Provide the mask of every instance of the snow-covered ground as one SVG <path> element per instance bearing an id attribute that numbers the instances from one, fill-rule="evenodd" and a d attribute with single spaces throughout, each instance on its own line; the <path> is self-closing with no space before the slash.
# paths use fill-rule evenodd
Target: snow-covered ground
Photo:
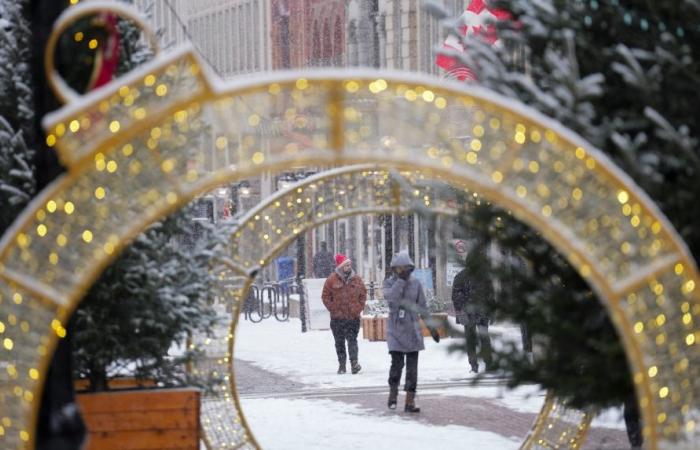
<path id="1" fill-rule="evenodd" d="M 239 323 L 236 335 L 235 358 L 249 361 L 263 369 L 292 378 L 296 381 L 318 387 L 332 388 L 385 385 L 390 362 L 386 342 L 381 341 L 371 342 L 362 338 L 362 330 L 358 338 L 359 358 L 362 369 L 360 374 L 353 376 L 337 376 L 336 371 L 338 366 L 334 348 L 333 338 L 330 330 L 312 330 L 305 333 L 300 333 L 300 324 L 298 320 L 293 319 L 282 323 L 270 320 L 255 324 L 242 320 Z M 447 338 L 436 344 L 429 338 L 425 338 L 426 349 L 419 354 L 419 383 L 454 381 L 474 378 L 469 372 L 465 353 L 458 352 L 449 353 L 448 348 L 455 340 Z M 500 333 L 514 339 L 519 339 L 519 328 L 495 325 L 489 329 L 493 334 Z"/>
<path id="2" fill-rule="evenodd" d="M 621 430 L 626 430 L 623 416 L 623 412 L 622 408 L 610 408 L 603 410 L 596 416 L 592 422 L 591 427 L 600 427 L 616 429 Z"/>
<path id="3" fill-rule="evenodd" d="M 270 394 L 241 399 L 243 411 L 262 447 L 267 450 L 296 449 L 318 450 L 332 448 L 412 449 L 438 448 L 442 450 L 466 448 L 517 449 L 525 437 L 512 437 L 459 425 L 437 425 L 408 419 L 400 414 L 379 414 L 360 405 L 327 398 L 300 398 Z M 255 324 L 241 319 L 236 333 L 235 359 L 245 360 L 262 369 L 306 385 L 302 390 L 324 391 L 361 389 L 376 386 L 385 386 L 390 362 L 385 342 L 371 342 L 359 336 L 359 355 L 362 371 L 357 375 L 338 375 L 333 340 L 330 330 L 313 330 L 301 334 L 299 320 L 284 323 L 268 320 Z M 538 414 L 544 400 L 544 393 L 538 386 L 526 386 L 511 391 L 497 385 L 473 386 L 463 383 L 474 378 L 469 372 L 465 353 L 448 351 L 448 347 L 456 340 L 448 338 L 436 343 L 426 337 L 426 350 L 419 354 L 419 401 L 422 395 L 487 399 L 491 402 L 521 413 Z M 625 429 L 618 410 L 610 410 L 593 425 Z M 516 341 L 520 339 L 519 328 L 512 326 L 495 324 L 490 331 Z M 459 383 L 456 387 L 444 387 L 450 383 Z"/>
<path id="4" fill-rule="evenodd" d="M 388 449 L 463 448 L 467 442 L 474 448 L 515 449 L 521 444 L 521 437 L 506 438 L 498 434 L 457 425 L 438 426 L 412 421 L 398 415 L 380 416 L 360 406 L 327 399 L 262 398 L 241 398 L 243 410 L 262 447 L 266 449 L 294 449 L 363 448 Z M 359 339 L 359 355 L 363 369 L 359 375 L 336 375 L 337 365 L 332 336 L 330 330 L 314 330 L 301 334 L 298 320 L 282 323 L 268 320 L 258 324 L 240 321 L 236 337 L 235 358 L 248 361 L 261 368 L 317 389 L 326 389 L 377 386 L 386 386 L 389 364 L 386 343 Z M 463 381 L 473 377 L 468 374 L 466 355 L 446 351 L 452 339 L 444 339 L 438 344 L 427 338 L 425 351 L 421 352 L 419 362 L 419 394 L 461 396 L 491 399 L 517 411 L 537 413 L 543 401 L 543 393 L 536 387 L 526 387 L 509 392 L 498 386 L 478 387 L 464 386 L 447 390 L 441 387 L 426 387 L 421 390 L 421 384 Z M 518 330 L 495 326 L 493 332 L 518 334 Z"/>
<path id="5" fill-rule="evenodd" d="M 457 425 L 433 426 L 395 416 L 377 416 L 360 407 L 329 400 L 279 399 L 256 399 L 243 402 L 243 409 L 259 443 L 266 450 L 298 449 L 311 450 L 343 449 L 412 450 L 439 449 L 443 450 L 471 448 L 478 449 L 518 449 L 521 443 L 520 439 L 508 439 L 495 433 L 481 431 Z"/>

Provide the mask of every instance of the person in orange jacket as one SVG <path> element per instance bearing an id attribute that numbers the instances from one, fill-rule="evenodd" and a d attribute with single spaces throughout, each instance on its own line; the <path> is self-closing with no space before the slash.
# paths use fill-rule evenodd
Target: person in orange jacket
<path id="1" fill-rule="evenodd" d="M 339 366 L 337 373 L 342 374 L 346 373 L 346 367 L 347 355 L 349 353 L 352 374 L 357 374 L 361 369 L 358 359 L 358 349 L 357 338 L 360 326 L 360 317 L 366 302 L 366 289 L 363 281 L 360 276 L 355 273 L 352 267 L 352 261 L 342 254 L 336 254 L 335 259 L 336 269 L 326 279 L 322 292 L 322 301 L 330 313 L 331 318 L 330 325 L 333 334 Z M 347 354 L 346 352 L 346 340 L 347 342 Z"/>

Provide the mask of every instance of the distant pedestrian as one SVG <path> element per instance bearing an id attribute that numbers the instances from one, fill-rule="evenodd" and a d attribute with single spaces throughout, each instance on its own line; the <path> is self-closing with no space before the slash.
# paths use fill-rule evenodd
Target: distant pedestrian
<path id="1" fill-rule="evenodd" d="M 423 336 L 419 318 L 422 318 L 430 330 L 432 338 L 438 343 L 440 338 L 438 332 L 432 326 L 425 296 L 420 281 L 411 275 L 414 269 L 414 265 L 408 254 L 400 251 L 391 261 L 392 275 L 383 282 L 383 295 L 389 306 L 389 317 L 387 323 L 387 342 L 391 360 L 388 383 L 390 388 L 388 403 L 389 409 L 395 409 L 398 396 L 398 387 L 400 383 L 404 364 L 406 365 L 406 375 L 404 387 L 406 394 L 405 412 L 416 413 L 421 411 L 415 404 L 415 397 L 417 385 L 418 359 L 419 351 L 424 350 Z"/>
<path id="2" fill-rule="evenodd" d="M 328 278 L 335 269 L 334 258 L 331 252 L 328 251 L 326 242 L 320 242 L 320 250 L 313 256 L 313 272 L 315 278 Z"/>
<path id="3" fill-rule="evenodd" d="M 336 269 L 327 278 L 322 291 L 322 301 L 330 313 L 331 319 L 330 326 L 333 334 L 339 366 L 337 373 L 342 374 L 346 373 L 347 354 L 349 353 L 352 374 L 357 374 L 361 369 L 358 359 L 358 349 L 357 338 L 360 326 L 360 317 L 366 302 L 366 290 L 363 280 L 354 271 L 352 267 L 352 261 L 342 254 L 336 254 L 335 259 Z M 347 342 L 347 353 L 346 352 L 346 340 Z"/>
<path id="4" fill-rule="evenodd" d="M 492 282 L 486 269 L 489 263 L 486 253 L 488 243 L 480 240 L 468 254 L 465 263 L 465 267 L 454 278 L 452 290 L 452 300 L 455 310 L 458 324 L 464 324 L 468 360 L 471 367 L 471 372 L 477 373 L 479 369 L 477 354 L 477 340 L 480 348 L 480 356 L 484 361 L 487 371 L 494 370 L 491 342 L 488 330 L 490 319 L 490 306 L 494 301 L 494 290 Z"/>

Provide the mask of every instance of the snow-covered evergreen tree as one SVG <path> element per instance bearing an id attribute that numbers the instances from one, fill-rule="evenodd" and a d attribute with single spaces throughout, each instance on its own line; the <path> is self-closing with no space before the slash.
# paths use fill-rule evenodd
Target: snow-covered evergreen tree
<path id="1" fill-rule="evenodd" d="M 91 390 L 107 389 L 107 379 L 115 375 L 134 375 L 141 378 L 152 378 L 165 385 L 185 384 L 199 381 L 190 378 L 184 371 L 184 363 L 196 356 L 188 351 L 174 358 L 168 352 L 178 344 L 184 347 L 187 336 L 195 333 L 206 334 L 217 320 L 214 311 L 208 301 L 217 279 L 210 266 L 216 248 L 220 243 L 220 236 L 207 226 L 194 238 L 194 208 L 186 208 L 166 220 L 155 223 L 135 240 L 103 274 L 87 294 L 75 315 L 74 354 L 76 362 L 76 376 L 89 379 Z M 151 51 L 140 41 L 140 30 L 129 21 L 120 20 L 118 26 L 120 41 L 120 58 L 117 76 L 127 72 L 152 57 Z M 73 70 L 77 86 L 84 85 L 80 74 Z M 190 143 L 197 138 L 191 135 Z"/>
<path id="2" fill-rule="evenodd" d="M 122 55 L 118 69 L 118 75 L 127 72 L 132 68 L 138 66 L 151 59 L 153 55 L 150 47 L 143 45 L 141 41 L 142 35 L 141 31 L 133 22 L 126 20 L 120 20 L 117 26 L 120 36 L 120 54 Z"/>
<path id="3" fill-rule="evenodd" d="M 511 12 L 513 21 L 498 22 L 499 45 L 491 45 L 472 38 L 462 40 L 466 48 L 461 62 L 475 70 L 479 84 L 526 103 L 562 123 L 608 154 L 654 199 L 681 234 L 698 261 L 700 254 L 700 229 L 697 225 L 696 199 L 700 197 L 700 119 L 696 111 L 700 98 L 700 27 L 700 1 L 692 0 L 672 2 L 573 0 L 491 0 L 487 5 Z M 537 234 L 502 212 L 485 204 L 478 215 L 472 210 L 461 217 L 464 226 L 497 239 L 501 246 L 518 255 L 521 266 L 504 267 L 491 275 L 501 279 L 504 290 L 495 312 L 500 317 L 527 324 L 544 348 L 533 364 L 510 348 L 498 352 L 499 364 L 511 374 L 511 385 L 535 381 L 578 406 L 601 407 L 624 403 L 634 407 L 632 380 L 619 340 L 601 303 L 590 301 L 592 291 L 560 255 Z M 440 8 L 432 7 L 439 14 L 445 14 Z M 458 23 L 451 31 L 458 35 Z"/>
<path id="4" fill-rule="evenodd" d="M 28 23 L 22 12 L 27 1 L 5 0 L 0 0 L 0 62 L 0 115 L 7 118 L 12 126 L 20 130 L 27 136 L 31 136 L 33 132 L 34 109 L 32 89 L 30 82 L 31 78 L 30 59 L 32 55 L 30 43 L 31 35 Z"/>
<path id="5" fill-rule="evenodd" d="M 207 332 L 215 324 L 216 316 L 208 301 L 210 293 L 217 280 L 210 267 L 217 242 L 211 229 L 189 245 L 184 245 L 181 238 L 193 232 L 193 224 L 188 209 L 166 220 L 155 224 L 138 238 L 103 274 L 87 295 L 77 312 L 75 343 L 76 373 L 91 380 L 91 389 L 105 389 L 107 378 L 116 374 L 127 374 L 156 379 L 163 384 L 182 384 L 190 381 L 184 372 L 182 363 L 194 355 L 186 354 L 182 357 L 172 358 L 167 355 L 173 344 L 184 344 L 188 335 Z"/>
<path id="6" fill-rule="evenodd" d="M 30 31 L 27 21 L 23 15 L 24 1 L 0 0 L 0 212 L 0 235 L 5 231 L 35 193 L 33 162 L 34 151 L 32 147 L 34 121 L 30 66 Z"/>
<path id="7" fill-rule="evenodd" d="M 612 157 L 652 197 L 681 233 L 694 255 L 700 255 L 700 229 L 694 209 L 688 206 L 700 195 L 700 120 L 695 112 L 700 95 L 700 46 L 700 31 L 697 26 L 700 15 L 700 0 L 654 3 L 636 0 L 603 2 L 596 0 L 567 1 L 563 0 L 491 0 L 489 4 L 509 10 L 513 15 L 513 21 L 499 23 L 502 45 L 487 45 L 476 39 L 465 39 L 464 63 L 477 70 L 479 84 L 521 101 L 558 120 Z M 524 54 L 524 65 L 513 64 L 513 48 Z"/>
<path id="8" fill-rule="evenodd" d="M 568 263 L 565 258 L 536 232 L 504 211 L 486 202 L 463 197 L 461 201 L 469 205 L 458 219 L 461 235 L 472 236 L 475 240 L 496 242 L 508 257 L 493 258 L 490 264 L 483 264 L 484 270 L 483 276 L 498 280 L 499 290 L 492 314 L 493 319 L 525 324 L 537 342 L 537 356 L 533 364 L 523 352 L 519 343 L 508 340 L 494 349 L 498 367 L 508 372 L 510 387 L 522 384 L 536 383 L 555 392 L 559 398 L 567 399 L 572 405 L 583 408 L 594 406 L 601 408 L 620 405 L 633 395 L 630 374 L 627 367 L 625 355 L 606 311 L 595 298 L 587 283 Z"/>

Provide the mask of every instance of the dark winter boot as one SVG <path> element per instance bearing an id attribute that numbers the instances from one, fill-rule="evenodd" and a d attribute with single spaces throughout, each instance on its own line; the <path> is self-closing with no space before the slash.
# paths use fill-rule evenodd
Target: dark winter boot
<path id="1" fill-rule="evenodd" d="M 390 386 L 390 391 L 388 400 L 387 404 L 388 408 L 392 410 L 396 409 L 398 394 L 398 386 Z"/>
<path id="2" fill-rule="evenodd" d="M 343 360 L 343 362 L 339 362 L 339 367 L 337 373 L 340 374 L 345 374 L 346 372 L 346 364 Z"/>
<path id="3" fill-rule="evenodd" d="M 419 413 L 421 409 L 415 406 L 415 392 L 406 392 L 405 412 L 412 413 Z"/>
<path id="4" fill-rule="evenodd" d="M 478 364 L 471 364 L 471 368 L 470 373 L 478 373 Z"/>
<path id="5" fill-rule="evenodd" d="M 351 373 L 353 374 L 357 374 L 359 371 L 360 373 L 361 368 L 360 363 L 359 365 L 358 361 L 351 361 Z"/>

